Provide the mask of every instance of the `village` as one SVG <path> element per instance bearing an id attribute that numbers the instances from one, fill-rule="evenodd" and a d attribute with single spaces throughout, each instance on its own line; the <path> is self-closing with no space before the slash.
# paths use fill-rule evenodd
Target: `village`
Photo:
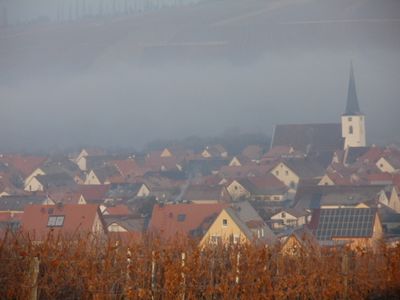
<path id="1" fill-rule="evenodd" d="M 153 234 L 166 241 L 181 237 L 194 239 L 202 247 L 209 245 L 256 243 L 271 246 L 280 243 L 284 251 L 290 252 L 310 243 L 304 243 L 305 236 L 316 247 L 377 248 L 383 240 L 390 247 L 400 242 L 400 148 L 395 145 L 367 145 L 365 121 L 357 96 L 353 67 L 351 66 L 347 99 L 343 99 L 344 112 L 340 122 L 323 124 L 286 124 L 276 125 L 268 148 L 258 145 L 247 145 L 239 155 L 233 155 L 221 144 L 207 145 L 200 151 L 174 146 L 143 154 L 116 155 L 99 148 L 88 148 L 66 156 L 43 156 L 9 153 L 0 155 L 0 226 L 2 236 L 7 232 L 29 232 L 34 241 L 40 242 L 47 238 L 49 232 L 68 234 L 78 231 L 126 243 L 140 240 L 144 235 Z"/>

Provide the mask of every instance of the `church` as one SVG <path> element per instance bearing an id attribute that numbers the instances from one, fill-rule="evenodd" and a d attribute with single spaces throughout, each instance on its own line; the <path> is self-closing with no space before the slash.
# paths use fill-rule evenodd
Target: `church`
<path id="1" fill-rule="evenodd" d="M 341 118 L 341 123 L 326 123 L 304 124 L 284 124 L 275 126 L 273 132 L 271 144 L 271 149 L 275 147 L 290 147 L 293 152 L 302 153 L 306 156 L 312 156 L 325 165 L 330 163 L 334 152 L 341 149 L 345 150 L 351 147 L 366 147 L 365 115 L 361 112 L 357 95 L 353 65 L 351 63 L 350 73 L 345 111 Z"/>

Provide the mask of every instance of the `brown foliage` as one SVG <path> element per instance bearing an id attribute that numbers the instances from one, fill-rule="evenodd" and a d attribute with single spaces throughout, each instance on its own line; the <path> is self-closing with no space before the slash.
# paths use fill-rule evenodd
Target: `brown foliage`
<path id="1" fill-rule="evenodd" d="M 8 233 L 0 243 L 0 299 L 28 299 L 34 284 L 32 277 L 32 264 L 34 256 L 40 260 L 37 290 L 39 299 L 291 299 L 375 299 L 379 298 L 396 299 L 400 292 L 400 247 L 388 248 L 383 244 L 379 252 L 352 252 L 348 250 L 328 250 L 315 253 L 305 253 L 294 256 L 281 255 L 278 247 L 270 249 L 262 246 L 240 245 L 233 245 L 200 249 L 195 241 L 185 240 L 163 243 L 157 239 L 148 237 L 139 242 L 133 243 L 127 246 L 104 240 L 97 239 L 90 234 L 71 237 L 49 235 L 43 243 L 33 243 L 29 235 Z"/>

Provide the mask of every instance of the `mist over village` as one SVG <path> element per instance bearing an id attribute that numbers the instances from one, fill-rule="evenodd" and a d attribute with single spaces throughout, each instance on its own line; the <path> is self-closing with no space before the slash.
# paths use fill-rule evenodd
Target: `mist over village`
<path id="1" fill-rule="evenodd" d="M 89 0 L 0 0 L 0 299 L 399 299 L 400 289 L 400 2 L 396 0 Z"/>

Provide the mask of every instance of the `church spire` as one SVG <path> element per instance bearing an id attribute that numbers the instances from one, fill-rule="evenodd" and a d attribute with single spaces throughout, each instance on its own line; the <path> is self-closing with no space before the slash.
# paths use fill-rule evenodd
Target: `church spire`
<path id="1" fill-rule="evenodd" d="M 346 106 L 345 115 L 357 115 L 361 114 L 359 106 L 358 101 L 355 84 L 355 80 L 353 66 L 352 62 L 351 61 L 350 70 L 350 75 L 348 89 L 347 101 Z"/>

